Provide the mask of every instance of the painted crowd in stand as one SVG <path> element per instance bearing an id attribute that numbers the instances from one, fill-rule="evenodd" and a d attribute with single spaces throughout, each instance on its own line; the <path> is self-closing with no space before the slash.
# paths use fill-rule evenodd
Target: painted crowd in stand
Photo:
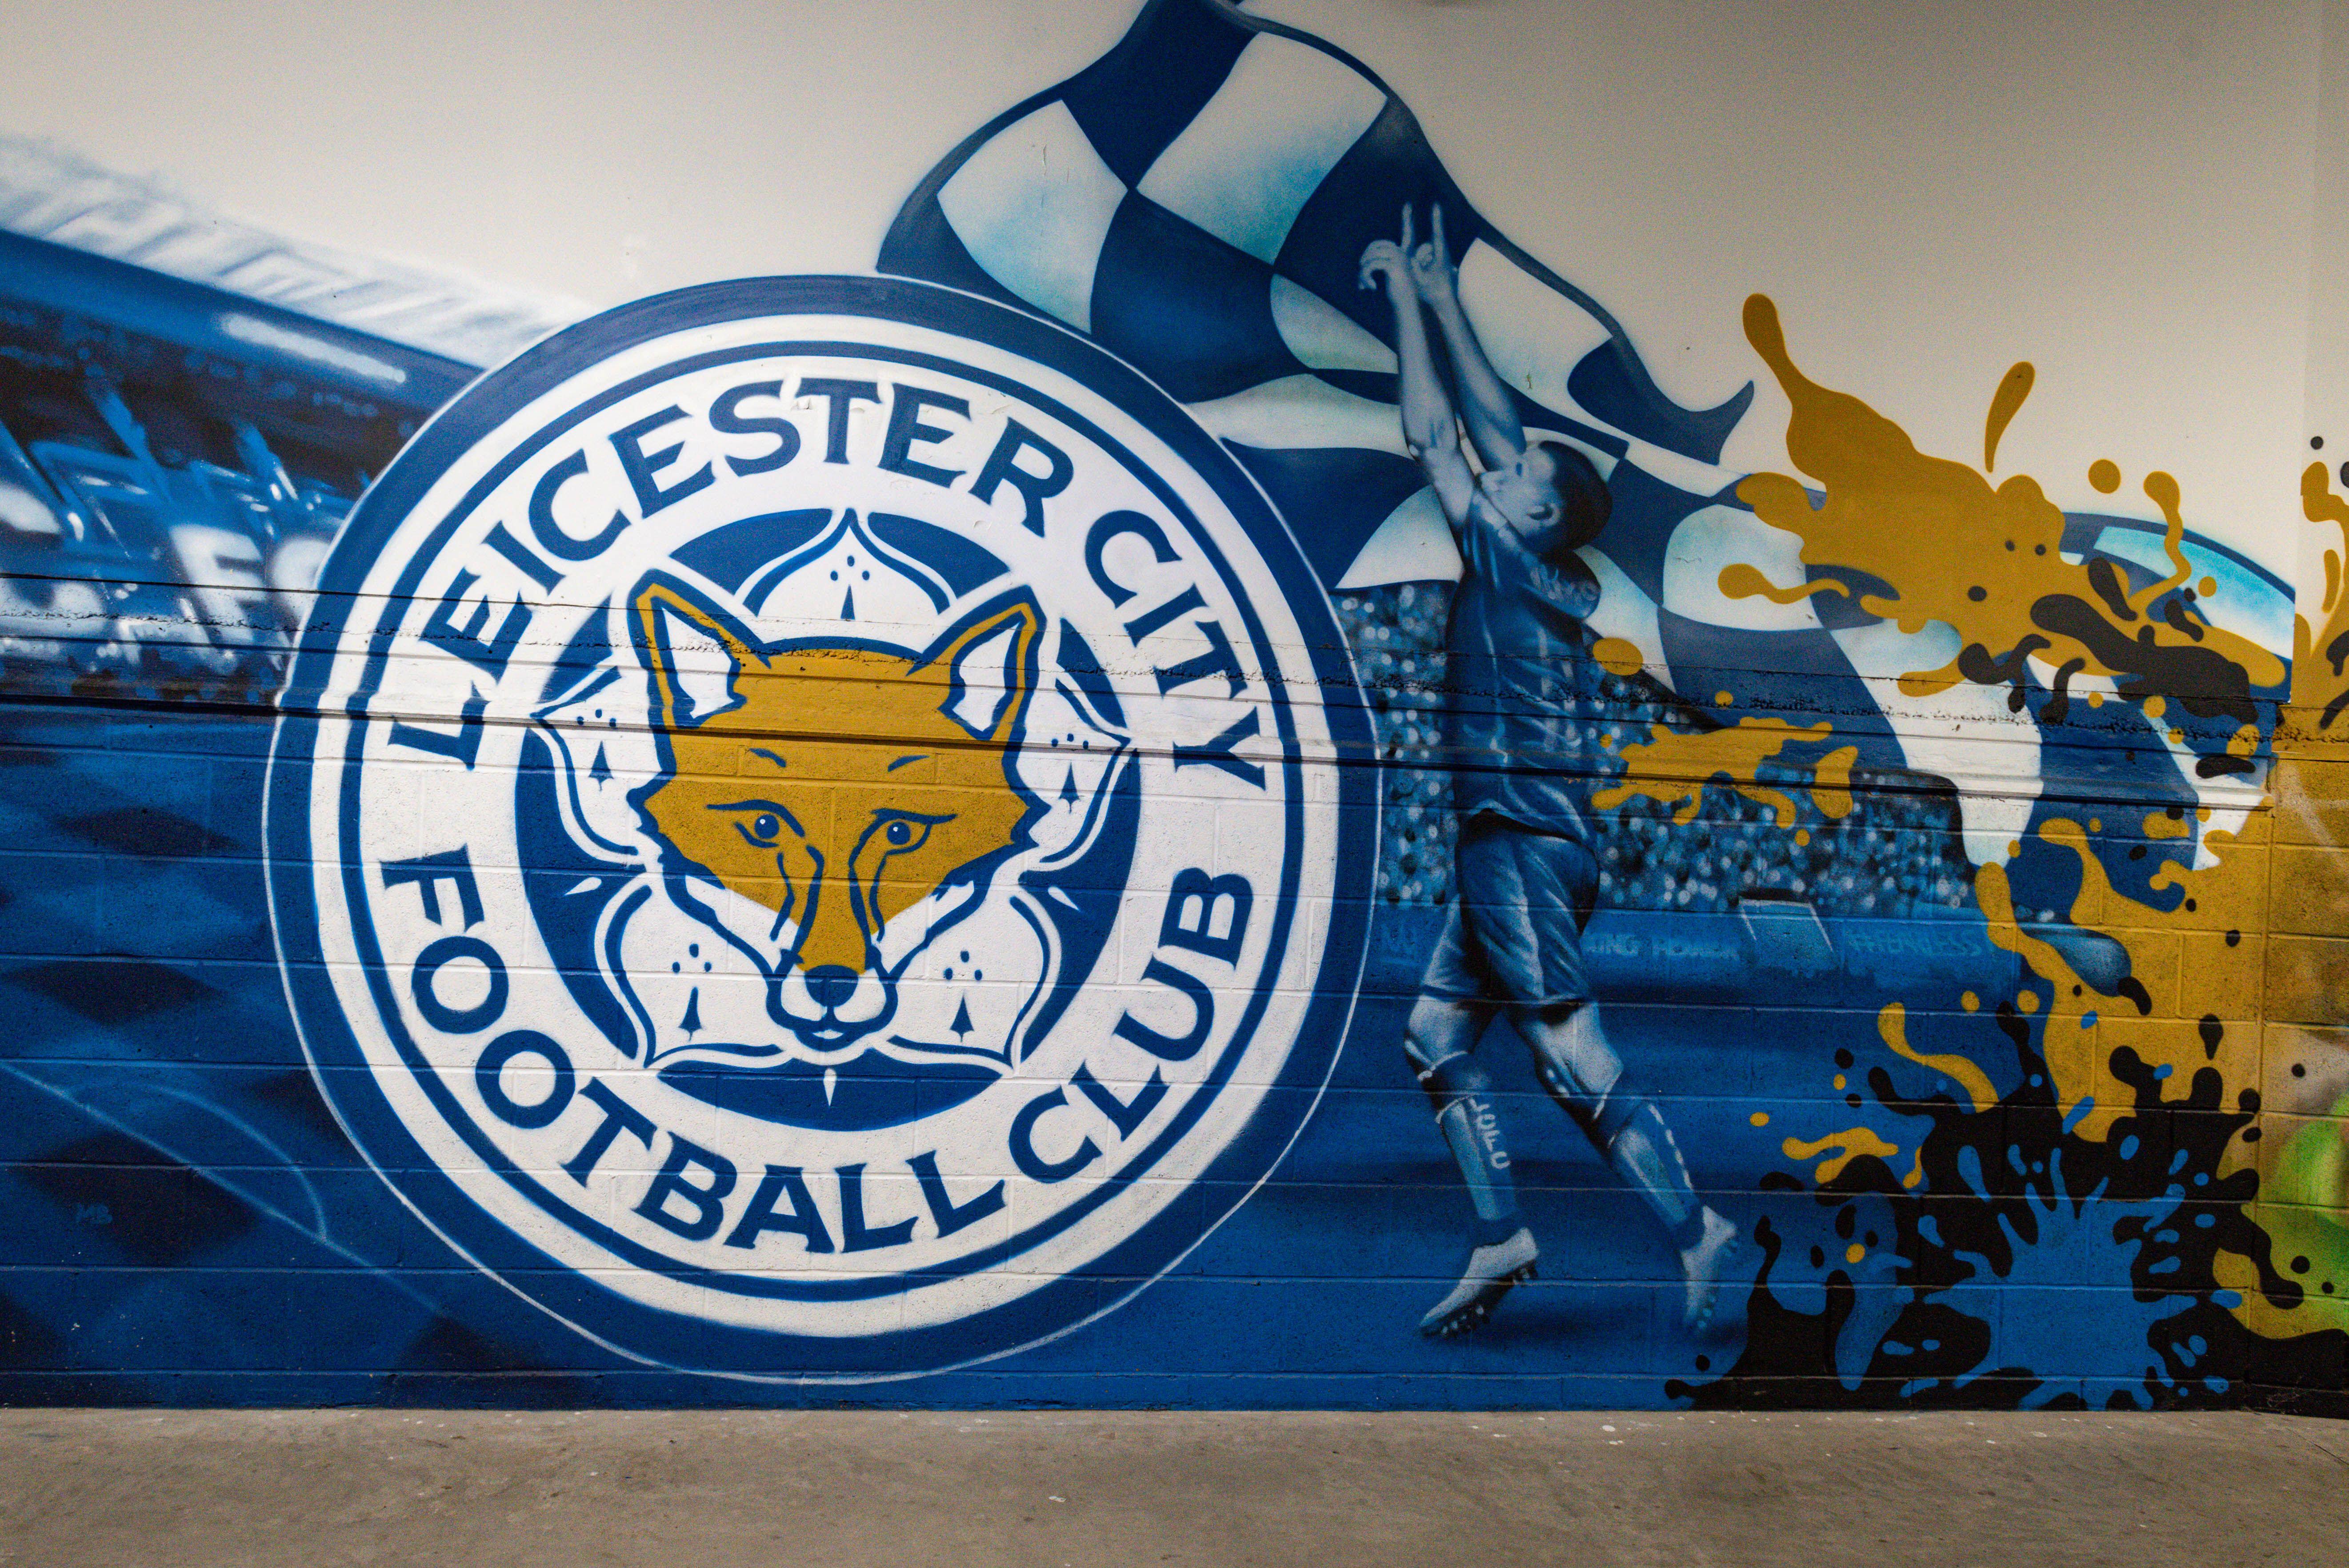
<path id="1" fill-rule="evenodd" d="M 0 1278 L 0 1398 L 24 1403 L 803 1403 L 2344 1408 L 2349 1390 L 2349 430 L 2260 497 L 2210 496 L 2077 452 L 2108 512 L 2064 512 L 1999 448 L 2033 412 L 2033 345 L 1983 397 L 1980 450 L 1925 453 L 1868 392 L 1810 378 L 1802 318 L 1757 294 L 1727 323 L 1791 407 L 1779 472 L 1721 466 L 1754 389 L 1703 409 L 1673 401 L 1605 305 L 1483 218 L 1401 99 L 1342 50 L 1220 0 L 1149 0 L 1109 54 L 972 131 L 906 196 L 865 277 L 681 295 L 726 349 L 650 371 L 667 318 L 634 306 L 573 326 L 386 272 L 378 317 L 352 319 L 349 268 L 255 236 L 198 256 L 177 211 L 62 163 L 0 169 L 0 990 L 15 1019 L 0 1069 L 13 1237 Z M 2282 500 L 2316 537 L 2323 579 L 2295 586 L 2197 529 L 2196 518 Z M 775 348 L 757 323 L 869 320 L 869 339 Z"/>

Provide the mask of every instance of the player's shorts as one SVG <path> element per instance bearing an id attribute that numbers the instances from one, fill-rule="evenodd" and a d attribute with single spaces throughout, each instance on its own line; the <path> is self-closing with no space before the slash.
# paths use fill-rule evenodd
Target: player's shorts
<path id="1" fill-rule="evenodd" d="M 1574 839 L 1533 831 L 1481 813 L 1464 822 L 1455 855 L 1455 892 L 1444 929 L 1424 973 L 1420 994 L 1440 999 L 1525 1007 L 1546 1007 L 1588 1002 L 1592 996 L 1580 936 L 1595 904 L 1599 869 L 1590 850 Z"/>

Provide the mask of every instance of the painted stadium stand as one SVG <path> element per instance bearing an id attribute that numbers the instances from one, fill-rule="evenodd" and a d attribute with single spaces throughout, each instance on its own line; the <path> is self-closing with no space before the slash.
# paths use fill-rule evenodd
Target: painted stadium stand
<path id="1" fill-rule="evenodd" d="M 265 703 L 319 562 L 357 494 L 424 419 L 472 377 L 476 368 L 162 273 L 36 239 L 0 232 L 0 640 L 9 696 L 167 695 Z"/>

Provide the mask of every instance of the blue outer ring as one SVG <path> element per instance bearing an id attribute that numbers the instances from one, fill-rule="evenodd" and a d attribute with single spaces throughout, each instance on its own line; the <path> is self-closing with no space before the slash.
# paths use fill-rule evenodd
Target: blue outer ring
<path id="1" fill-rule="evenodd" d="M 1047 1340 L 1127 1300 L 1222 1222 L 1271 1171 L 1309 1115 L 1334 1068 L 1365 958 L 1377 824 L 1377 751 L 1343 637 L 1327 598 L 1294 538 L 1245 471 L 1177 403 L 1132 368 L 1081 337 L 1028 315 L 941 286 L 866 276 L 750 279 L 693 287 L 626 305 L 554 335 L 476 383 L 426 426 L 360 501 L 322 571 L 317 602 L 295 655 L 273 747 L 264 824 L 273 923 L 289 999 L 320 1088 L 366 1158 L 400 1198 L 470 1259 L 547 1312 L 626 1356 L 673 1367 L 777 1381 L 859 1381 L 948 1370 Z M 382 1094 L 326 977 L 311 883 L 310 794 L 322 697 L 348 606 L 389 537 L 446 469 L 520 408 L 583 370 L 649 339 L 716 321 L 811 313 L 918 325 L 983 342 L 1071 377 L 1152 432 L 1207 482 L 1254 543 L 1301 627 L 1337 753 L 1339 841 L 1328 940 L 1296 1042 L 1258 1110 L 1193 1184 L 1208 1201 L 1174 1203 L 1085 1266 L 1006 1305 L 945 1325 L 843 1340 L 731 1326 L 662 1311 L 615 1293 L 533 1246 L 479 1206 L 428 1160 Z"/>

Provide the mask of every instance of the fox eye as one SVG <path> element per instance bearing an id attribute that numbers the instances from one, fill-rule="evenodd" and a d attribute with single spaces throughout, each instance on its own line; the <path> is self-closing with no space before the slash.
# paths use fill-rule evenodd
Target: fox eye
<path id="1" fill-rule="evenodd" d="M 738 831 L 753 845 L 763 849 L 774 847 L 781 835 L 782 823 L 775 812 L 760 812 L 746 823 L 738 818 L 735 823 Z"/>
<path id="2" fill-rule="evenodd" d="M 882 846 L 884 853 L 894 854 L 918 849 L 927 839 L 936 822 L 917 817 L 889 815 L 879 821 L 872 831 Z"/>

